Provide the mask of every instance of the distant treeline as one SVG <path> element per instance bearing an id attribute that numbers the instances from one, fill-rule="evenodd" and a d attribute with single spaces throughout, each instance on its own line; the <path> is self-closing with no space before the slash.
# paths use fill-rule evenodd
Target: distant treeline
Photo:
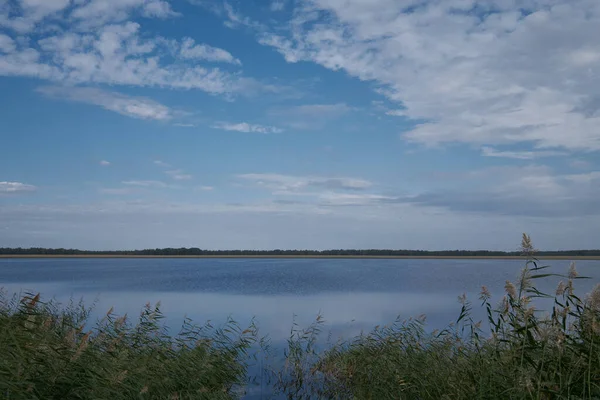
<path id="1" fill-rule="evenodd" d="M 103 255 L 126 256 L 428 256 L 441 257 L 445 256 L 454 257 L 477 257 L 520 256 L 520 251 L 511 252 L 480 250 L 452 250 L 436 251 L 414 250 L 368 249 L 361 250 L 357 249 L 318 250 L 205 250 L 198 248 L 164 248 L 137 250 L 103 251 L 95 251 L 60 248 L 56 249 L 42 248 L 0 248 L 0 255 Z M 565 251 L 538 251 L 537 256 L 600 256 L 600 250 L 569 250 Z"/>

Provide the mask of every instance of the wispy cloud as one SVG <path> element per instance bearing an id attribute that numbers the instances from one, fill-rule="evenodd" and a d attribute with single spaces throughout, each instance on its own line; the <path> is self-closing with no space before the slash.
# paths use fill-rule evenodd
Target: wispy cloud
<path id="1" fill-rule="evenodd" d="M 168 120 L 173 118 L 174 112 L 172 109 L 148 98 L 127 96 L 116 92 L 110 92 L 95 88 L 69 87 L 45 86 L 37 89 L 37 91 L 47 96 L 54 98 L 86 103 L 100 106 L 108 110 L 130 117 L 142 119 L 163 120 Z"/>
<path id="2" fill-rule="evenodd" d="M 178 181 L 189 180 L 194 177 L 190 174 L 186 173 L 183 169 L 173 169 L 173 166 L 170 164 L 160 160 L 155 160 L 153 163 L 156 165 L 166 169 L 168 169 L 163 172 L 167 175 L 172 179 Z"/>
<path id="3" fill-rule="evenodd" d="M 106 160 L 102 160 L 98 163 L 102 166 L 110 166 L 111 164 L 112 163 Z"/>
<path id="4" fill-rule="evenodd" d="M 168 175 L 173 179 L 176 180 L 189 180 L 193 178 L 194 177 L 190 174 L 186 174 L 183 170 L 179 169 L 175 169 L 177 170 L 169 170 L 165 172 Z"/>
<path id="5" fill-rule="evenodd" d="M 204 44 L 196 44 L 194 40 L 190 38 L 183 38 L 179 51 L 179 56 L 184 59 L 199 60 L 204 60 L 214 62 L 221 62 L 241 65 L 241 61 L 233 56 L 232 54 L 225 50 Z"/>
<path id="6" fill-rule="evenodd" d="M 180 15 L 173 11 L 168 2 L 160 0 L 139 0 L 117 1 L 93 0 L 81 6 L 74 9 L 71 13 L 71 18 L 85 22 L 87 26 L 102 24 L 110 22 L 119 22 L 127 19 L 134 10 L 139 9 L 144 16 L 156 18 L 166 18 Z"/>
<path id="7" fill-rule="evenodd" d="M 220 122 L 213 125 L 213 128 L 218 129 L 230 131 L 234 131 L 248 133 L 260 133 L 264 134 L 273 133 L 280 133 L 284 131 L 279 128 L 275 127 L 256 124 L 251 124 L 246 122 L 236 123 Z"/>
<path id="8" fill-rule="evenodd" d="M 176 123 L 172 126 L 186 128 L 191 128 L 196 127 L 196 125 L 191 123 Z"/>
<path id="9" fill-rule="evenodd" d="M 26 192 L 31 192 L 37 189 L 35 186 L 18 182 L 0 181 L 0 194 L 6 194 Z"/>
<path id="10" fill-rule="evenodd" d="M 237 175 L 237 178 L 251 182 L 255 185 L 261 187 L 280 193 L 287 192 L 300 192 L 307 189 L 350 190 L 354 191 L 367 189 L 373 186 L 372 182 L 360 178 L 331 177 L 295 176 L 289 175 L 252 173 Z"/>
<path id="11" fill-rule="evenodd" d="M 485 146 L 481 148 L 481 154 L 484 156 L 489 157 L 508 158 L 526 160 L 530 160 L 538 158 L 565 156 L 569 154 L 563 151 L 499 151 L 492 147 Z"/>
<path id="12" fill-rule="evenodd" d="M 132 180 L 130 181 L 123 181 L 122 184 L 128 186 L 142 187 L 149 188 L 165 188 L 169 186 L 165 183 L 161 181 L 151 180 Z"/>
<path id="13" fill-rule="evenodd" d="M 319 194 L 319 199 L 321 200 L 321 204 L 332 206 L 351 206 L 370 205 L 379 204 L 383 202 L 395 201 L 398 198 L 391 196 L 387 196 L 378 194 L 360 193 L 345 193 L 328 192 Z"/>
<path id="14" fill-rule="evenodd" d="M 270 10 L 274 12 L 280 11 L 284 10 L 285 6 L 285 2 L 282 0 L 273 0 L 270 5 Z"/>
<path id="15" fill-rule="evenodd" d="M 216 12 L 222 12 L 225 14 L 226 20 L 223 25 L 233 29 L 241 27 L 246 27 L 260 30 L 264 30 L 265 26 L 261 23 L 243 15 L 234 9 L 228 2 L 223 2 L 223 8 L 216 8 Z"/>
<path id="16" fill-rule="evenodd" d="M 156 160 L 152 162 L 155 164 L 161 167 L 170 168 L 172 167 L 172 165 L 161 160 Z"/>

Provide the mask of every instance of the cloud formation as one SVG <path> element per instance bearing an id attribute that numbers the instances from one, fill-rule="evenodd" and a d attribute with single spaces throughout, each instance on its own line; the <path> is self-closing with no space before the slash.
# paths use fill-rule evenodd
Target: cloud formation
<path id="1" fill-rule="evenodd" d="M 186 173 L 183 169 L 175 168 L 170 164 L 160 160 L 155 160 L 153 163 L 156 165 L 165 169 L 164 173 L 174 180 L 179 181 L 191 180 L 194 177 L 190 174 Z"/>
<path id="2" fill-rule="evenodd" d="M 486 146 L 481 147 L 481 155 L 488 157 L 507 158 L 526 160 L 530 160 L 538 158 L 564 156 L 569 154 L 562 151 L 499 151 L 492 147 Z"/>
<path id="3" fill-rule="evenodd" d="M 179 41 L 141 33 L 141 24 L 129 20 L 138 15 L 150 18 L 164 18 L 177 16 L 168 3 L 161 0 L 97 0 L 72 2 L 67 0 L 27 0 L 15 4 L 0 2 L 0 28 L 6 28 L 6 33 L 0 34 L 0 75 L 31 77 L 69 84 L 99 84 L 159 87 L 182 89 L 198 89 L 214 95 L 232 96 L 239 93 L 255 92 L 263 87 L 261 83 L 234 72 L 224 70 L 214 66 L 202 65 L 197 61 L 218 62 L 239 66 L 241 62 L 226 51 L 186 37 Z"/>
<path id="4" fill-rule="evenodd" d="M 215 62 L 221 62 L 241 65 L 241 61 L 231 55 L 228 51 L 203 44 L 196 44 L 194 40 L 190 38 L 184 38 L 181 43 L 179 51 L 179 56 L 184 59 L 199 60 L 203 60 Z"/>
<path id="5" fill-rule="evenodd" d="M 251 173 L 236 175 L 240 179 L 245 180 L 250 182 L 257 186 L 269 189 L 277 193 L 300 192 L 306 189 L 350 190 L 355 191 L 365 190 L 373 186 L 373 183 L 366 180 L 355 178 L 322 177 L 300 176 L 296 176 L 276 174 L 269 174 Z"/>
<path id="6" fill-rule="evenodd" d="M 172 179 L 180 181 L 183 180 L 189 180 L 193 178 L 194 177 L 190 174 L 185 173 L 184 171 L 180 169 L 175 169 L 177 170 L 169 170 L 164 172 L 172 178 Z"/>
<path id="7" fill-rule="evenodd" d="M 213 124 L 212 128 L 230 131 L 234 131 L 248 133 L 260 133 L 264 134 L 273 133 L 280 133 L 284 131 L 279 128 L 275 127 L 256 124 L 252 124 L 245 122 L 237 123 L 223 122 Z"/>
<path id="8" fill-rule="evenodd" d="M 453 212 L 555 218 L 600 215 L 600 206 L 597 200 L 600 195 L 600 171 L 595 171 L 575 174 L 557 173 L 547 166 L 530 165 L 526 167 L 496 167 L 445 177 L 451 187 L 428 190 L 416 195 L 400 197 L 395 201 L 430 207 L 440 207 Z"/>
<path id="9" fill-rule="evenodd" d="M 161 181 L 151 180 L 132 180 L 130 181 L 123 181 L 122 184 L 128 186 L 142 187 L 149 188 L 165 188 L 169 186 L 165 183 Z"/>
<path id="10" fill-rule="evenodd" d="M 0 194 L 6 194 L 26 192 L 31 192 L 37 190 L 35 186 L 18 182 L 0 181 Z"/>
<path id="11" fill-rule="evenodd" d="M 54 98 L 86 103 L 100 106 L 108 110 L 113 111 L 126 116 L 142 119 L 163 120 L 161 121 L 172 119 L 174 112 L 170 108 L 148 98 L 127 96 L 116 92 L 110 92 L 95 88 L 45 86 L 37 89 L 37 91 L 47 96 Z"/>
<path id="12" fill-rule="evenodd" d="M 596 39 L 600 22 L 600 3 L 594 0 L 527 0 L 520 2 L 501 0 L 477 2 L 460 0 L 403 1 L 377 0 L 371 2 L 332 0 L 301 0 L 296 3 L 293 19 L 283 26 L 257 33 L 261 44 L 275 48 L 288 62 L 311 61 L 333 70 L 343 70 L 352 76 L 374 83 L 378 92 L 402 107 L 402 115 L 418 122 L 415 128 L 402 135 L 406 140 L 431 145 L 452 142 L 486 145 L 532 143 L 537 148 L 559 148 L 574 151 L 600 150 L 600 104 L 597 93 L 600 89 L 600 48 Z"/>

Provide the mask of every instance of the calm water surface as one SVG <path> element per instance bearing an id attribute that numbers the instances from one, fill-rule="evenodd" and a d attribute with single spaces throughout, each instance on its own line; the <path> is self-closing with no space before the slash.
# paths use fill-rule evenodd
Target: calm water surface
<path id="1" fill-rule="evenodd" d="M 113 305 L 117 314 L 136 315 L 146 302 L 161 302 L 167 325 L 176 331 L 186 315 L 199 324 L 209 319 L 215 324 L 223 323 L 229 315 L 244 325 L 256 316 L 261 334 L 269 334 L 274 345 L 281 343 L 288 337 L 294 318 L 301 326 L 309 325 L 321 312 L 327 322 L 326 328 L 334 338 L 348 338 L 377 325 L 392 322 L 397 316 L 408 317 L 426 314 L 430 329 L 443 327 L 456 318 L 460 309 L 456 296 L 465 292 L 475 305 L 475 317 L 483 318 L 483 310 L 478 307 L 478 294 L 482 285 L 488 286 L 496 300 L 501 300 L 505 280 L 515 280 L 524 262 L 516 260 L 357 259 L 127 259 L 0 259 L 0 286 L 11 292 L 41 292 L 45 298 L 54 297 L 60 301 L 83 298 L 88 305 L 96 301 L 94 317 L 99 317 Z M 579 273 L 593 278 L 576 282 L 579 293 L 588 293 L 600 279 L 600 261 L 578 261 L 577 266 Z M 569 261 L 548 261 L 554 272 L 567 273 Z M 540 282 L 540 289 L 553 293 L 558 280 L 553 278 Z"/>
<path id="2" fill-rule="evenodd" d="M 466 292 L 475 304 L 481 285 L 487 285 L 499 300 L 505 281 L 516 278 L 523 264 L 520 260 L 355 259 L 0 259 L 0 285 L 10 292 L 33 291 L 65 301 L 72 297 L 83 298 L 88 304 L 97 299 L 96 308 L 99 314 L 114 306 L 117 313 L 136 314 L 147 301 L 154 303 L 160 300 L 169 324 L 176 328 L 186 315 L 200 323 L 209 319 L 215 322 L 224 321 L 228 315 L 243 323 L 256 316 L 262 331 L 276 340 L 286 338 L 295 315 L 299 323 L 310 323 L 320 311 L 336 335 L 351 335 L 380 323 L 392 322 L 398 315 L 405 317 L 426 314 L 431 327 L 442 327 L 458 315 L 457 296 Z M 577 265 L 579 272 L 594 279 L 577 282 L 582 291 L 589 291 L 600 278 L 600 261 L 578 261 Z M 567 272 L 569 261 L 549 261 L 555 272 Z M 557 279 L 548 279 L 541 283 L 543 289 L 553 292 Z"/>

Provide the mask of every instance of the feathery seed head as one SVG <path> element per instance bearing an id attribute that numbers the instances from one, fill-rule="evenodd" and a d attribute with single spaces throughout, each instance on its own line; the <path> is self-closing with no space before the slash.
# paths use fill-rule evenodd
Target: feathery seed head
<path id="1" fill-rule="evenodd" d="M 516 288 L 513 283 L 507 280 L 505 286 L 505 290 L 509 297 L 513 299 L 516 299 L 517 297 L 517 293 Z"/>
<path id="2" fill-rule="evenodd" d="M 484 285 L 481 287 L 480 298 L 483 301 L 489 300 L 487 299 L 491 298 L 491 293 L 490 293 L 488 288 Z"/>
<path id="3" fill-rule="evenodd" d="M 535 251 L 530 236 L 523 232 L 521 246 L 521 251 L 523 255 L 532 255 Z"/>
<path id="4" fill-rule="evenodd" d="M 573 279 L 577 277 L 578 275 L 575 264 L 575 262 L 571 262 L 570 265 L 569 269 L 568 276 L 569 279 Z"/>
<path id="5" fill-rule="evenodd" d="M 596 312 L 600 312 L 600 284 L 597 284 L 593 289 L 589 295 L 587 299 L 587 303 L 590 309 Z"/>

